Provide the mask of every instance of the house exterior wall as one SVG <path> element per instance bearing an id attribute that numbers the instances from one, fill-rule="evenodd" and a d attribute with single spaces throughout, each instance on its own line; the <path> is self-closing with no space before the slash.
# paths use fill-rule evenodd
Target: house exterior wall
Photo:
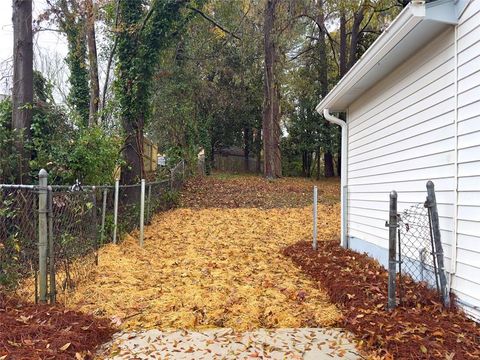
<path id="1" fill-rule="evenodd" d="M 456 264 L 455 274 L 452 278 L 452 287 L 462 301 L 479 308 L 471 314 L 480 316 L 480 24 L 478 20 L 480 16 L 480 1 L 476 0 L 470 2 L 460 18 L 457 30 L 457 87 L 458 91 L 457 100 L 457 141 L 458 155 L 457 159 L 458 185 L 456 223 L 457 232 L 456 245 Z"/>
<path id="2" fill-rule="evenodd" d="M 455 146 L 454 129 L 455 116 L 454 77 L 454 29 L 449 29 L 355 101 L 348 109 L 348 197 L 347 202 L 348 236 L 368 242 L 368 246 L 374 245 L 386 249 L 388 245 L 388 231 L 384 222 L 388 218 L 389 192 L 395 189 L 398 193 L 399 212 L 415 203 L 426 201 L 426 181 L 431 180 L 435 182 L 447 267 L 449 267 L 450 245 L 452 241 L 454 209 Z"/>
<path id="3" fill-rule="evenodd" d="M 388 231 L 384 223 L 388 219 L 389 195 L 390 190 L 397 190 L 399 212 L 416 203 L 425 201 L 427 180 L 432 180 L 435 184 L 445 256 L 446 270 L 456 272 L 451 278 L 451 286 L 462 302 L 468 303 L 472 315 L 480 317 L 480 311 L 473 310 L 480 305 L 480 22 L 480 1 L 472 1 L 463 13 L 458 26 L 448 29 L 361 96 L 348 109 L 348 157 L 347 234 L 350 247 L 361 252 L 365 251 L 380 261 L 383 265 L 387 265 Z M 452 263 L 452 256 L 457 259 Z"/>

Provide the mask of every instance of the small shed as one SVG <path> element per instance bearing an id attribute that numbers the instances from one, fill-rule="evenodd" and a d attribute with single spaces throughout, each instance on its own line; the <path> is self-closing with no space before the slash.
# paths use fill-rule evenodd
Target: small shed
<path id="1" fill-rule="evenodd" d="M 399 211 L 425 199 L 425 184 L 429 179 L 435 183 L 440 219 L 441 233 L 450 288 L 470 315 L 480 319 L 480 0 L 438 0 L 434 1 L 412 1 L 399 15 L 325 98 L 316 107 L 328 120 L 342 126 L 342 245 L 361 252 L 366 252 L 386 266 L 388 255 L 388 231 L 384 222 L 388 217 L 389 191 L 398 191 Z M 346 121 L 339 120 L 335 113 L 346 113 Z"/>

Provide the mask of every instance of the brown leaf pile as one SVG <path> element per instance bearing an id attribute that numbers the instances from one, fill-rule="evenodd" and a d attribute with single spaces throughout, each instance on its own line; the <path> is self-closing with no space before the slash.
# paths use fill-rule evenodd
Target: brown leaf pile
<path id="1" fill-rule="evenodd" d="M 109 325 L 109 321 L 66 309 L 60 306 L 38 305 L 23 303 L 0 294 L 0 360 L 70 359 L 93 359 L 93 350 L 99 345 L 109 340 L 114 331 Z"/>
<path id="2" fill-rule="evenodd" d="M 309 243 L 300 242 L 286 248 L 283 253 L 288 256 L 310 277 L 320 282 L 332 301 L 340 307 L 344 316 L 342 326 L 354 333 L 360 340 L 359 345 L 386 359 L 480 359 L 480 327 L 472 321 L 460 310 L 454 307 L 448 311 L 443 309 L 438 299 L 436 292 L 410 280 L 403 287 L 405 300 L 404 305 L 391 312 L 385 311 L 387 300 L 387 272 L 380 264 L 366 255 L 347 250 L 332 242 L 319 243 L 319 251 L 313 251 Z"/>
<path id="3" fill-rule="evenodd" d="M 319 202 L 325 204 L 333 204 L 338 203 L 340 194 L 338 179 L 332 179 L 317 181 L 301 178 L 285 178 L 270 180 L 255 175 L 237 175 L 215 174 L 208 177 L 199 177 L 191 179 L 185 184 L 185 190 L 181 195 L 181 203 L 183 207 L 196 209 L 211 208 L 258 208 L 262 209 L 281 208 L 299 208 L 312 205 L 313 186 L 318 185 Z"/>
<path id="4" fill-rule="evenodd" d="M 311 238 L 312 224 L 311 206 L 306 208 L 261 210 L 252 208 L 240 209 L 177 209 L 158 215 L 146 230 L 144 249 L 138 246 L 136 237 L 127 238 L 120 246 L 110 245 L 100 250 L 99 263 L 92 281 L 79 287 L 68 305 L 91 313 L 115 318 L 123 329 L 201 329 L 219 327 L 229 327 L 239 331 L 257 328 L 300 327 L 314 327 L 334 324 L 338 319 L 339 314 L 335 306 L 328 302 L 324 293 L 286 258 L 280 254 L 282 248 L 296 242 L 298 238 Z M 319 210 L 319 234 L 324 238 L 338 238 L 339 220 L 339 206 L 320 205 Z"/>

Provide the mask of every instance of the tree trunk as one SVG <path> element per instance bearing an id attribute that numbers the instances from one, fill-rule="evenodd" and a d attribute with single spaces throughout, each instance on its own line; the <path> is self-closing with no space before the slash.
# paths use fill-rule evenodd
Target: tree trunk
<path id="1" fill-rule="evenodd" d="M 303 177 L 307 177 L 307 162 L 307 158 L 306 156 L 307 152 L 308 151 L 304 150 L 302 152 L 302 175 Z"/>
<path id="2" fill-rule="evenodd" d="M 14 37 L 14 47 L 13 51 L 14 63 L 12 102 L 12 129 L 14 129 L 18 136 L 15 142 L 16 146 L 16 150 L 19 157 L 17 175 L 15 180 L 19 183 L 29 183 L 29 170 L 30 152 L 25 145 L 30 141 L 30 130 L 32 119 L 33 91 L 33 51 L 32 28 L 32 0 L 13 0 L 13 17 L 12 17 Z"/>
<path id="3" fill-rule="evenodd" d="M 138 122 L 133 122 L 128 119 L 123 119 L 123 128 L 126 134 L 128 134 L 124 144 L 123 155 L 126 165 L 122 166 L 121 179 L 121 184 L 135 184 L 145 177 L 143 158 L 143 132 L 144 114 L 140 114 Z"/>
<path id="4" fill-rule="evenodd" d="M 250 170 L 249 160 L 250 156 L 250 152 L 251 134 L 251 130 L 249 127 L 245 127 L 244 130 L 244 166 L 245 172 L 249 172 Z"/>
<path id="5" fill-rule="evenodd" d="M 346 16 L 344 12 L 342 12 L 340 18 L 340 45 L 339 58 L 340 72 L 339 77 L 341 78 L 346 74 L 347 70 L 347 64 L 348 58 L 347 49 L 347 45 L 346 22 Z"/>
<path id="6" fill-rule="evenodd" d="M 348 71 L 355 63 L 357 59 L 357 50 L 360 32 L 360 26 L 364 18 L 364 7 L 362 4 L 360 8 L 354 15 L 354 19 L 351 32 L 350 49 L 349 59 L 347 68 L 344 70 Z"/>
<path id="7" fill-rule="evenodd" d="M 264 156 L 264 175 L 268 178 L 274 178 L 281 177 L 280 129 L 280 117 L 279 88 L 276 76 L 277 48 L 274 37 L 275 10 L 279 0 L 267 0 L 264 15 L 264 53 L 265 57 L 264 80 L 264 95 L 263 118 L 263 134 Z"/>
<path id="8" fill-rule="evenodd" d="M 326 151 L 324 154 L 324 173 L 325 177 L 333 177 L 334 175 L 334 170 L 333 157 L 331 152 L 330 151 Z"/>
<path id="9" fill-rule="evenodd" d="M 262 147 L 261 140 L 261 129 L 254 129 L 254 140 L 256 156 L 255 172 L 259 175 L 262 171 L 261 160 L 261 151 Z"/>
<path id="10" fill-rule="evenodd" d="M 86 0 L 87 20 L 87 31 L 88 50 L 89 64 L 90 86 L 90 95 L 89 118 L 89 126 L 95 125 L 99 122 L 97 120 L 100 96 L 99 90 L 98 65 L 95 32 L 95 15 L 94 11 L 93 0 Z"/>
<path id="11" fill-rule="evenodd" d="M 320 180 L 320 167 L 321 163 L 320 158 L 320 147 L 317 148 L 316 157 L 317 164 L 316 171 L 316 179 L 319 180 Z"/>
<path id="12" fill-rule="evenodd" d="M 327 56 L 326 35 L 325 19 L 324 15 L 323 6 L 323 1 L 319 1 L 319 10 L 316 23 L 317 23 L 319 32 L 318 48 L 319 56 L 319 71 L 320 93 L 321 97 L 323 98 L 327 95 L 328 91 L 328 60 Z"/>
<path id="13" fill-rule="evenodd" d="M 319 29 L 319 40 L 318 44 L 319 48 L 319 72 L 320 94 L 323 99 L 328 93 L 328 64 L 326 44 L 326 34 L 325 19 L 323 5 L 323 1 L 319 1 L 319 10 L 317 18 L 317 22 Z M 330 134 L 333 130 L 330 124 L 327 120 L 324 120 L 326 128 L 325 132 L 327 135 L 324 141 L 324 177 L 330 177 L 334 176 L 333 156 L 331 152 L 331 138 Z M 340 35 L 341 39 L 340 46 L 340 68 L 346 68 L 346 23 L 345 14 L 342 12 L 340 23 Z M 317 179 L 320 179 L 320 149 L 319 147 L 317 159 L 318 164 L 317 171 Z M 343 38 L 345 42 L 341 42 Z"/>

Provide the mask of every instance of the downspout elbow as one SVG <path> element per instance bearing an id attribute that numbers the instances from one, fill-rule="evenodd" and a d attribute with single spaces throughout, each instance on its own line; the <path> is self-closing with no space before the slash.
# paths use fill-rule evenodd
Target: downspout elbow
<path id="1" fill-rule="evenodd" d="M 323 111 L 323 115 L 327 121 L 338 125 L 342 127 L 342 131 L 345 127 L 346 129 L 346 122 L 336 117 L 329 112 L 329 109 L 324 109 Z"/>

